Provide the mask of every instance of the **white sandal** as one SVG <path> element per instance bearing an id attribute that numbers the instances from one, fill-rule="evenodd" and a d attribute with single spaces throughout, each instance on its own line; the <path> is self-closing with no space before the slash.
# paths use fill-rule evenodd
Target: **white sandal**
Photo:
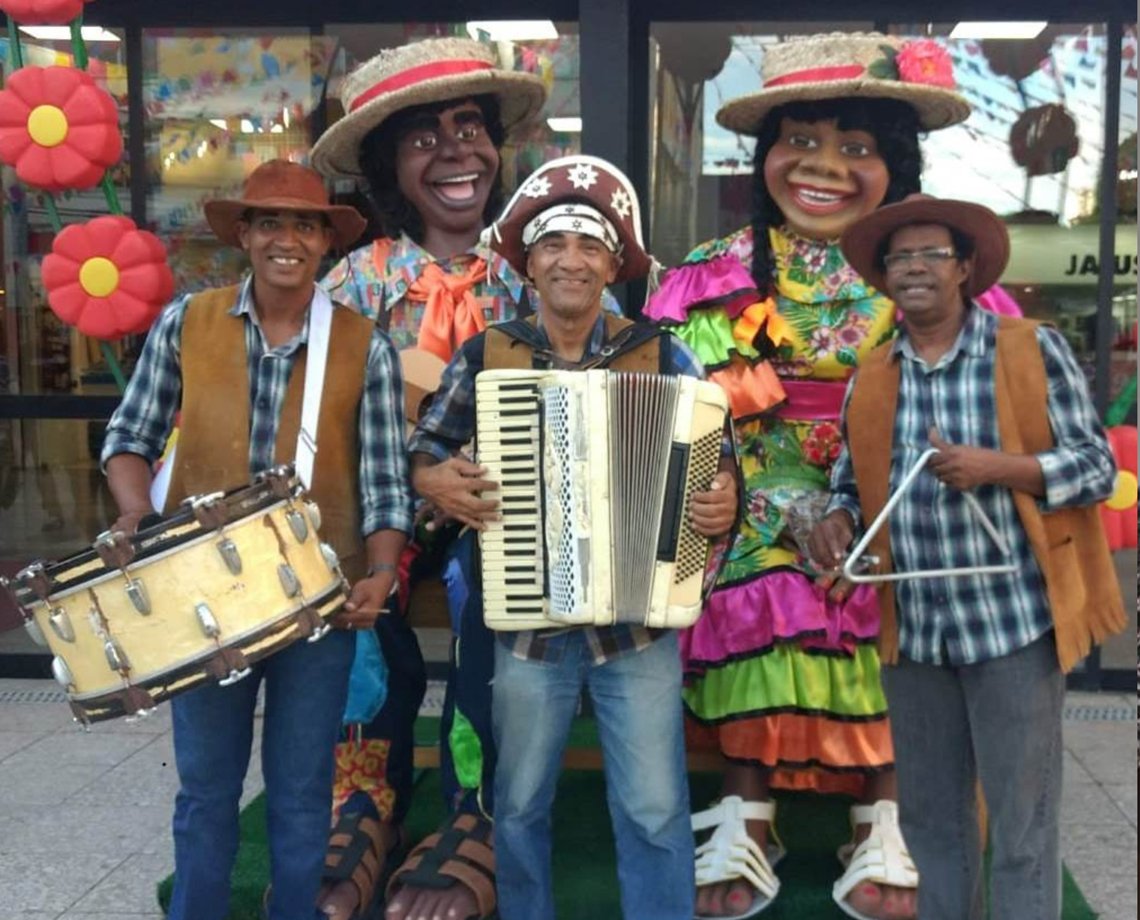
<path id="1" fill-rule="evenodd" d="M 851 811 L 852 824 L 871 824 L 870 835 L 859 844 L 847 843 L 838 848 L 837 857 L 846 870 L 833 887 L 833 900 L 849 916 L 858 920 L 874 920 L 855 910 L 845 900 L 857 885 L 866 882 L 903 888 L 918 888 L 919 875 L 907 849 L 898 821 L 898 807 L 895 801 L 881 800 L 869 806 L 852 806 Z"/>
<path id="2" fill-rule="evenodd" d="M 696 920 L 741 920 L 755 916 L 772 904 L 780 888 L 780 882 L 772 868 L 786 852 L 775 831 L 775 805 L 771 802 L 746 802 L 739 796 L 726 796 L 711 808 L 692 815 L 693 832 L 713 829 L 711 837 L 696 849 L 696 885 L 700 887 L 741 878 L 754 888 L 753 901 L 749 908 L 741 913 L 714 918 L 710 915 L 696 915 Z M 745 820 L 760 820 L 769 822 L 767 853 L 748 835 Z"/>

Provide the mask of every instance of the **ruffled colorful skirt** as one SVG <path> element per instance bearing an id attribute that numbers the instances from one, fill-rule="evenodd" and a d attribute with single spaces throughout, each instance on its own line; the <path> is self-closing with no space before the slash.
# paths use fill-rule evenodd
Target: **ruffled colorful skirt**
<path id="1" fill-rule="evenodd" d="M 699 621 L 681 635 L 686 682 L 683 694 L 690 747 L 717 749 L 728 759 L 771 769 L 773 786 L 859 795 L 866 776 L 892 767 L 893 755 L 876 645 L 880 617 L 874 587 L 860 585 L 841 603 L 832 602 L 803 567 L 801 555 L 786 545 L 793 512 L 821 499 L 826 490 L 828 470 L 838 452 L 839 430 L 834 421 L 796 421 L 767 417 L 738 425 L 737 436 L 747 499 L 741 531 L 726 557 L 718 582 Z"/>

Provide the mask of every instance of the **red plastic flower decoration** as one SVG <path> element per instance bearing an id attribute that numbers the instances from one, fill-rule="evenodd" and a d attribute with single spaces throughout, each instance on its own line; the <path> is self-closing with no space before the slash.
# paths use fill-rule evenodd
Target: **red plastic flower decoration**
<path id="1" fill-rule="evenodd" d="M 18 177 L 28 185 L 49 191 L 90 188 L 101 180 L 106 169 L 117 162 L 123 150 L 116 103 L 110 95 L 96 85 L 93 78 L 83 71 L 66 67 L 26 67 L 12 73 L 0 95 L 0 160 L 16 169 Z"/>
<path id="2" fill-rule="evenodd" d="M 24 24 L 61 24 L 70 22 L 82 13 L 84 4 L 91 0 L 0 0 L 0 9 L 16 22 Z"/>
<path id="3" fill-rule="evenodd" d="M 952 59 L 946 49 L 933 40 L 923 39 L 905 43 L 898 51 L 895 61 L 900 80 L 907 83 L 930 85 L 951 89 L 956 87 L 953 71 Z"/>
<path id="4" fill-rule="evenodd" d="M 131 219 L 120 216 L 105 216 L 64 228 L 54 239 L 51 253 L 43 259 L 42 275 L 51 309 L 66 323 L 76 326 L 83 333 L 106 341 L 146 331 L 173 294 L 174 282 L 163 245 L 154 234 L 138 229 Z"/>

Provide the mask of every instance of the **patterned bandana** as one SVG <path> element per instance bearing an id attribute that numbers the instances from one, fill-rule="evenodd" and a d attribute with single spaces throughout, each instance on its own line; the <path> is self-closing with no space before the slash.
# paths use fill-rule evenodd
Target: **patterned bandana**
<path id="1" fill-rule="evenodd" d="M 589 205 L 579 202 L 570 202 L 556 205 L 541 211 L 522 228 L 522 241 L 524 248 L 528 248 L 545 234 L 560 232 L 572 232 L 598 239 L 614 254 L 621 255 L 622 247 L 616 230 L 611 222 L 598 210 Z"/>

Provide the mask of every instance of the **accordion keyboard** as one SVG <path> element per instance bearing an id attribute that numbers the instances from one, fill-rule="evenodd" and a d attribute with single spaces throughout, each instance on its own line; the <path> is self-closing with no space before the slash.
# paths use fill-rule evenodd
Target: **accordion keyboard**
<path id="1" fill-rule="evenodd" d="M 479 535 L 484 572 L 484 611 L 508 624 L 498 628 L 512 629 L 547 628 L 552 624 L 545 618 L 540 472 L 536 464 L 539 443 L 538 380 L 541 374 L 529 370 L 515 373 L 499 372 L 494 376 L 480 375 L 476 380 L 478 462 L 487 469 L 486 477 L 498 483 L 501 518 Z"/>

